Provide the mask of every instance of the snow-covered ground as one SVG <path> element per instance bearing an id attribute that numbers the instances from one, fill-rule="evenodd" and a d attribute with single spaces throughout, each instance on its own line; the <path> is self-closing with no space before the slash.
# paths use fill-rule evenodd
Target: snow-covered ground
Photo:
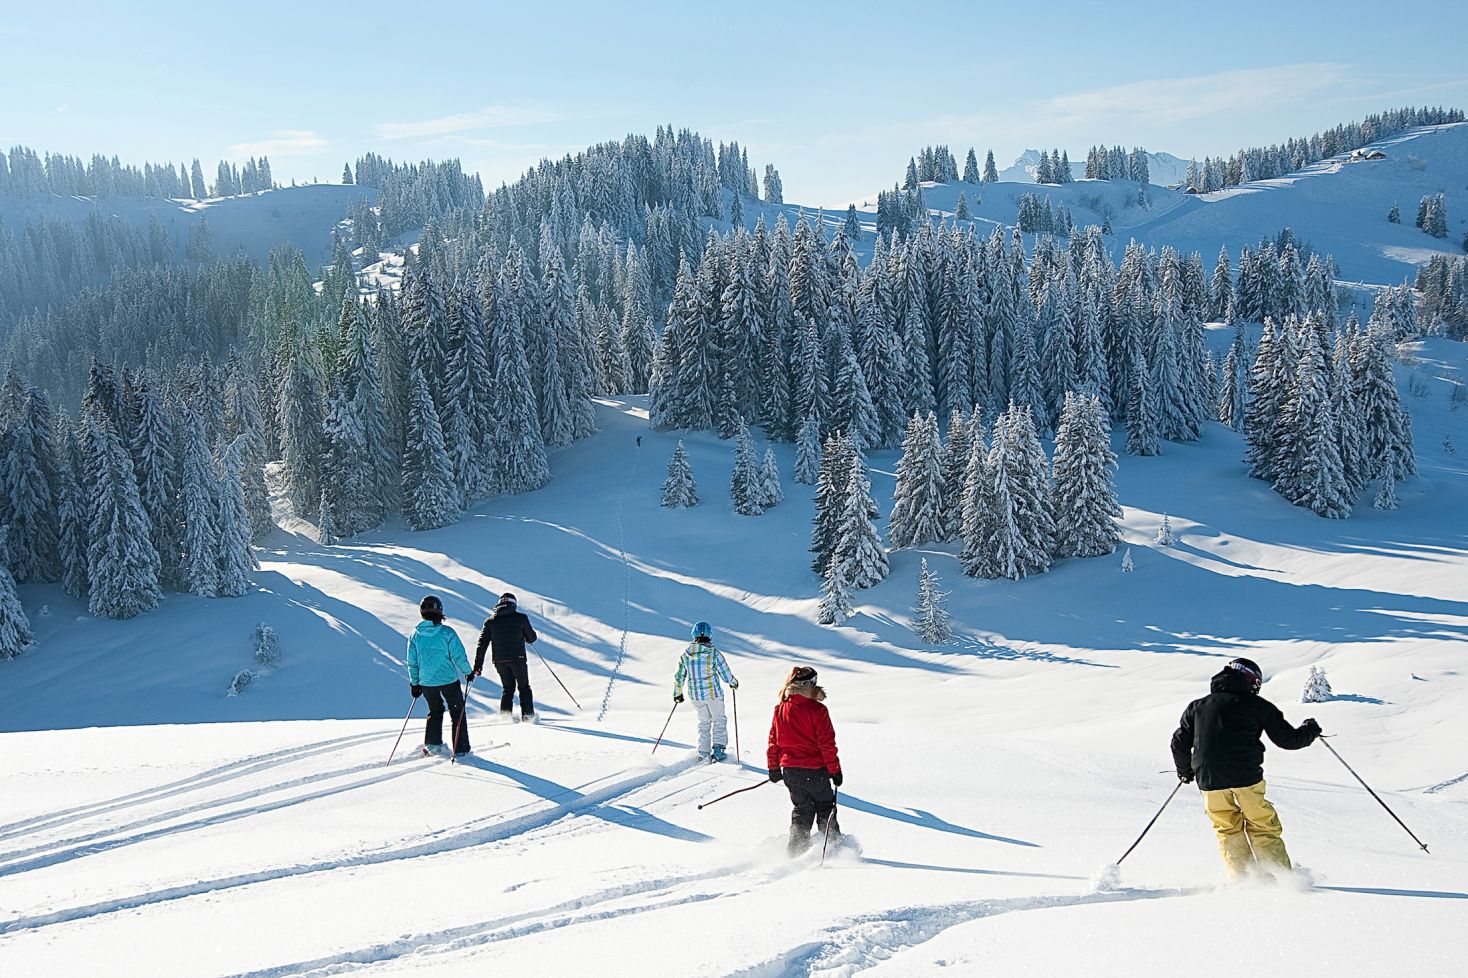
<path id="1" fill-rule="evenodd" d="M 228 256 L 241 251 L 257 262 L 264 262 L 273 248 L 288 244 L 300 249 L 312 269 L 330 260 L 331 232 L 346 215 L 349 207 L 360 199 L 375 202 L 375 188 L 336 184 L 310 184 L 202 201 L 147 198 L 101 199 L 52 195 L 36 198 L 0 197 L 0 219 L 13 230 L 40 218 L 81 223 L 97 212 L 145 232 L 155 217 L 168 233 L 176 261 L 183 259 L 191 227 L 206 218 L 215 255 Z"/>
<path id="2" fill-rule="evenodd" d="M 395 527 L 328 549 L 285 529 L 270 539 L 253 595 L 212 602 L 178 595 L 132 622 L 98 622 L 53 587 L 21 588 L 40 641 L 24 658 L 0 665 L 0 782 L 0 973 L 177 976 L 327 974 L 743 975 L 1150 974 L 1235 975 L 1239 968 L 1341 975 L 1459 975 L 1468 952 L 1468 678 L 1462 664 L 1468 632 L 1468 413 L 1450 411 L 1449 390 L 1468 379 L 1468 346 L 1427 340 L 1413 365 L 1428 394 L 1409 397 L 1422 476 L 1400 486 L 1402 510 L 1322 521 L 1244 476 L 1239 438 L 1219 427 L 1154 459 L 1123 458 L 1118 484 L 1136 572 L 1120 573 L 1121 555 L 1066 563 L 1023 583 L 966 580 L 944 549 L 896 553 L 890 580 L 857 596 L 860 614 L 840 630 L 814 625 L 819 580 L 807 568 L 811 490 L 790 483 L 791 449 L 778 445 L 788 500 L 756 520 L 733 515 L 727 497 L 733 446 L 703 433 L 686 439 L 704 503 L 686 511 L 660 511 L 657 492 L 677 435 L 648 431 L 641 397 L 600 403 L 600 434 L 553 457 L 556 480 L 543 491 L 485 503 L 453 528 L 414 534 Z M 1186 787 L 1123 868 L 1120 888 L 1099 890 L 1093 879 L 1128 846 L 1173 786 L 1167 740 L 1182 708 L 1233 655 L 1258 659 L 1270 677 L 1263 690 L 1295 721 L 1315 715 L 1343 754 L 1433 850 L 1424 855 L 1322 747 L 1268 754 L 1267 771 L 1291 851 L 1315 885 L 1228 887 L 1197 795 Z M 476 755 L 463 764 L 409 758 L 383 766 L 409 704 L 402 655 L 421 593 L 437 592 L 471 648 L 480 618 L 503 589 L 513 589 L 542 632 L 539 650 L 581 704 L 577 710 L 536 658 L 530 664 L 544 723 L 514 726 L 496 719 L 493 682 L 476 683 L 471 714 Z M 842 824 L 858 845 L 827 860 L 783 856 L 788 800 L 769 785 L 702 811 L 696 805 L 764 778 L 763 738 L 779 680 L 794 661 L 819 667 L 843 751 Z M 693 765 L 691 711 L 679 710 L 658 753 L 650 751 L 670 708 L 671 674 L 691 621 L 708 619 L 738 675 L 741 767 Z M 907 628 L 920 555 L 944 576 L 961 639 L 925 650 Z M 232 699 L 224 686 L 251 659 L 250 630 L 263 620 L 282 635 L 282 666 Z M 1311 664 L 1326 668 L 1337 697 L 1309 708 L 1294 702 Z M 887 513 L 895 455 L 873 457 L 875 493 Z M 1165 512 L 1180 535 L 1174 548 L 1151 542 Z"/>
<path id="3" fill-rule="evenodd" d="M 1200 251 L 1210 272 L 1219 248 L 1227 245 L 1237 267 L 1238 251 L 1288 227 L 1320 253 L 1336 257 L 1343 281 L 1393 285 L 1415 276 L 1416 266 L 1439 254 L 1460 257 L 1468 213 L 1460 195 L 1468 169 L 1468 123 L 1415 129 L 1374 144 L 1387 158 L 1350 163 L 1341 158 L 1316 163 L 1295 174 L 1199 197 L 1153 186 L 1147 188 L 1148 207 L 1137 203 L 1139 184 L 1129 181 L 1089 181 L 1039 186 L 1025 182 L 970 185 L 962 183 L 924 185 L 924 202 L 936 214 L 952 216 L 962 192 L 976 228 L 986 235 L 996 224 L 1011 229 L 1017 221 L 1020 198 L 1035 193 L 1069 209 L 1076 226 L 1111 222 L 1116 257 L 1132 238 L 1158 249 L 1169 244 L 1183 252 Z M 1420 197 L 1447 191 L 1449 232 L 1445 239 L 1435 239 L 1413 225 Z M 876 195 L 856 203 L 868 224 L 875 226 Z M 1394 204 L 1399 206 L 1404 223 L 1392 224 L 1386 218 Z"/>

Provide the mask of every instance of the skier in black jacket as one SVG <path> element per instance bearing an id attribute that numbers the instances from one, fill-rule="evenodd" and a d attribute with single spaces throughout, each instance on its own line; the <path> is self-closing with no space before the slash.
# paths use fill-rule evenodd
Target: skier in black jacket
<path id="1" fill-rule="evenodd" d="M 1291 726 L 1277 707 L 1257 694 L 1262 682 L 1262 672 L 1254 661 L 1237 657 L 1211 679 L 1211 694 L 1188 704 L 1170 744 L 1178 777 L 1184 783 L 1197 781 L 1219 842 L 1220 851 L 1232 878 L 1243 878 L 1256 865 L 1269 878 L 1268 866 L 1288 871 L 1293 867 L 1282 839 L 1282 828 L 1273 805 L 1265 798 L 1262 733 L 1281 749 L 1295 750 L 1310 746 L 1322 731 L 1313 717 L 1297 727 Z"/>
<path id="2" fill-rule="evenodd" d="M 523 721 L 535 722 L 534 703 L 528 675 L 526 644 L 537 641 L 537 635 L 526 615 L 518 610 L 516 595 L 507 592 L 501 596 L 490 617 L 485 621 L 478 643 L 473 675 L 477 677 L 482 672 L 486 651 L 492 648 L 492 661 L 502 686 L 500 713 L 502 717 L 513 718 L 514 695 L 518 687 Z"/>

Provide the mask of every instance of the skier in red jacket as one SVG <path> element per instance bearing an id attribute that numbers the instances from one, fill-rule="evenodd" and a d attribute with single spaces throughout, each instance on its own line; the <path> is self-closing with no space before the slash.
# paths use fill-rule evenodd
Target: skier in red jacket
<path id="1" fill-rule="evenodd" d="M 828 710 L 823 704 L 827 693 L 816 683 L 817 671 L 807 665 L 792 668 L 781 693 L 781 700 L 775 709 L 769 734 L 767 760 L 769 780 L 774 783 L 785 782 L 793 804 L 789 844 L 790 856 L 797 856 L 809 848 L 813 821 L 828 833 L 828 841 L 839 840 L 840 830 L 835 818 L 836 790 L 843 782 L 833 727 Z"/>

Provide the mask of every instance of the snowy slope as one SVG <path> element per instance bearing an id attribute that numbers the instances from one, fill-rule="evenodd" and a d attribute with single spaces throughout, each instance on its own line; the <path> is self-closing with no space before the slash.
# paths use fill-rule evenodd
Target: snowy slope
<path id="1" fill-rule="evenodd" d="M 1314 164 L 1298 173 L 1200 197 L 1153 186 L 1147 188 L 1148 206 L 1138 204 L 1138 184 L 1128 181 L 1079 181 L 1061 186 L 1021 183 L 924 185 L 924 200 L 935 214 L 952 216 L 962 192 L 977 228 L 986 234 L 995 223 L 1008 228 L 1016 224 L 1020 197 L 1028 192 L 1049 198 L 1052 206 L 1066 205 L 1076 225 L 1111 223 L 1116 256 L 1133 238 L 1158 249 L 1169 244 L 1184 252 L 1201 251 L 1210 270 L 1220 247 L 1227 246 L 1235 259 L 1241 246 L 1256 247 L 1262 239 L 1290 226 L 1318 252 L 1335 255 L 1343 281 L 1398 285 L 1433 255 L 1461 256 L 1464 231 L 1468 224 L 1468 200 L 1460 196 L 1468 181 L 1468 123 L 1413 130 L 1373 145 L 1388 155 L 1382 160 L 1357 162 L 1336 159 Z M 1412 225 L 1420 196 L 1447 193 L 1449 233 L 1446 239 L 1434 239 Z M 874 225 L 876 196 L 857 203 Z M 1394 203 L 1400 206 L 1405 223 L 1393 224 L 1385 219 Z"/>
<path id="2" fill-rule="evenodd" d="M 256 261 L 264 262 L 272 248 L 289 243 L 304 252 L 308 265 L 314 267 L 329 261 L 332 229 L 345 218 L 349 207 L 359 199 L 376 200 L 374 188 L 332 184 L 312 184 L 202 201 L 147 198 L 104 199 L 55 196 L 36 198 L 0 197 L 0 219 L 13 229 L 40 218 L 83 222 L 97 210 L 146 232 L 154 215 L 166 229 L 177 260 L 182 260 L 190 228 L 202 218 L 207 219 L 215 253 L 224 257 L 240 250 Z"/>
<path id="3" fill-rule="evenodd" d="M 1120 574 L 1118 557 L 1069 562 L 1024 583 L 968 581 L 944 549 L 926 551 L 945 580 L 962 637 L 952 647 L 924 651 L 906 628 L 920 553 L 895 554 L 891 579 L 858 596 L 860 615 L 841 630 L 813 625 L 818 581 L 806 568 L 811 491 L 788 483 L 792 453 L 778 446 L 789 500 L 755 521 L 732 514 L 726 499 L 732 447 L 704 433 L 686 438 L 704 502 L 692 511 L 660 511 L 657 488 L 677 436 L 647 430 L 642 398 L 601 403 L 601 434 L 552 458 L 557 479 L 543 491 L 481 505 L 456 527 L 413 535 L 395 527 L 331 549 L 282 530 L 269 543 L 255 594 L 233 601 L 176 597 L 131 623 L 95 622 L 51 586 L 21 589 L 41 642 L 26 658 L 0 665 L 0 812 L 0 974 L 35 974 L 49 967 L 112 975 L 482 974 L 495 969 L 570 974 L 783 975 L 987 973 L 1022 964 L 1039 974 L 1151 975 L 1187 962 L 1189 974 L 1234 974 L 1238 960 L 1199 947 L 1222 926 L 1251 935 L 1261 965 L 1347 975 L 1452 974 L 1468 948 L 1460 922 L 1468 895 L 1468 722 L 1461 648 L 1468 635 L 1468 463 L 1442 441 L 1468 446 L 1463 413 L 1449 411 L 1449 388 L 1468 379 L 1465 346 L 1429 340 L 1414 366 L 1429 393 L 1410 400 L 1423 476 L 1402 486 L 1402 511 L 1320 521 L 1243 476 L 1239 438 L 1214 425 L 1197 445 L 1167 445 L 1162 458 L 1124 459 L 1118 481 L 1136 573 Z M 1270 678 L 1263 691 L 1294 719 L 1316 715 L 1341 751 L 1433 849 L 1423 855 L 1322 748 L 1268 755 L 1269 777 L 1294 857 L 1318 877 L 1314 889 L 1217 889 L 1222 872 L 1197 797 L 1187 788 L 1124 867 L 1123 888 L 1098 892 L 1090 878 L 1128 845 L 1171 787 L 1166 742 L 1181 708 L 1229 656 L 1259 659 Z M 541 727 L 500 724 L 491 681 L 475 685 L 472 731 L 479 755 L 463 766 L 416 759 L 382 767 L 408 705 L 401 656 L 421 592 L 438 592 L 466 641 L 496 594 L 513 588 L 542 631 L 540 650 L 584 708 L 579 711 L 533 658 Z M 699 812 L 695 804 L 762 778 L 761 738 L 779 679 L 794 660 L 816 664 L 829 691 L 847 773 L 841 818 L 860 850 L 789 864 L 781 851 L 788 802 L 771 786 Z M 740 680 L 740 743 L 748 769 L 688 767 L 692 719 L 679 710 L 657 755 L 648 752 L 668 713 L 671 673 L 690 621 L 709 619 Z M 249 664 L 249 628 L 261 620 L 281 631 L 283 665 L 235 699 L 223 696 L 230 675 Z M 1326 667 L 1339 696 L 1309 709 L 1292 703 L 1311 663 Z M 872 458 L 878 505 L 889 509 L 894 455 Z M 1150 542 L 1164 511 L 1180 533 L 1176 548 Z"/>

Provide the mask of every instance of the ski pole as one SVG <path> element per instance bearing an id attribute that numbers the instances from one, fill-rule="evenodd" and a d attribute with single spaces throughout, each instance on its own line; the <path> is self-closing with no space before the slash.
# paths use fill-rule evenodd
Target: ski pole
<path id="1" fill-rule="evenodd" d="M 549 664 L 539 652 L 535 644 L 530 645 L 552 676 L 566 693 L 578 710 L 581 710 L 580 704 L 561 681 Z"/>
<path id="2" fill-rule="evenodd" d="M 736 752 L 736 762 L 742 765 L 742 756 L 740 748 L 739 728 L 737 698 L 737 686 L 732 686 L 731 691 L 733 709 L 734 729 Z"/>
<path id="3" fill-rule="evenodd" d="M 454 721 L 452 733 L 453 742 L 450 753 L 450 763 L 457 763 L 458 748 L 460 741 L 459 737 L 461 724 L 463 725 L 465 738 L 467 739 L 467 712 L 469 693 L 472 683 L 472 676 L 465 679 L 463 697 L 458 717 Z"/>
<path id="4" fill-rule="evenodd" d="M 739 794 L 757 789 L 770 782 L 766 779 L 754 785 L 732 791 L 707 802 L 698 805 L 696 809 L 701 810 L 709 806 Z"/>
<path id="5" fill-rule="evenodd" d="M 1430 852 L 1427 845 L 1420 840 L 1361 777 L 1354 770 L 1325 739 L 1323 735 L 1318 738 L 1327 748 L 1370 794 L 1407 833 L 1424 852 Z"/>
<path id="6" fill-rule="evenodd" d="M 655 753 L 663 738 L 680 701 L 675 699 L 674 705 L 652 749 L 651 753 Z"/>
<path id="7" fill-rule="evenodd" d="M 409 720 L 416 705 L 418 697 L 414 695 L 410 703 L 410 708 L 406 716 L 401 730 L 399 736 L 395 742 L 385 766 L 390 764 L 404 734 Z"/>
<path id="8" fill-rule="evenodd" d="M 839 789 L 833 786 L 833 804 L 823 832 L 823 845 L 820 865 L 824 865 L 825 860 L 830 839 L 831 829 L 834 823 L 839 795 Z"/>
<path id="9" fill-rule="evenodd" d="M 1148 823 L 1136 840 L 1113 865 L 1118 866 L 1135 849 L 1157 821 L 1165 809 L 1173 799 L 1184 783 L 1180 778 L 1172 791 L 1157 812 Z"/>

